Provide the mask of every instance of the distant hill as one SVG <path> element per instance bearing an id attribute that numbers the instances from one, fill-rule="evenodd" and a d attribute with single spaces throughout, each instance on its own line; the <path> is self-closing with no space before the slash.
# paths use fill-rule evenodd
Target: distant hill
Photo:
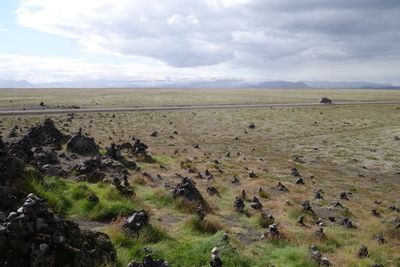
<path id="1" fill-rule="evenodd" d="M 276 89 L 305 89 L 310 88 L 306 83 L 302 82 L 298 82 L 278 81 L 269 81 L 267 82 L 262 82 L 253 86 L 256 88 Z"/>
<path id="2" fill-rule="evenodd" d="M 251 82 L 241 79 L 222 79 L 212 78 L 214 79 L 194 80 L 187 79 L 179 80 L 171 80 L 167 79 L 159 80 L 108 80 L 104 79 L 62 82 L 40 83 L 31 83 L 25 80 L 0 80 L 0 88 L 188 88 L 186 89 L 195 88 L 249 88 L 272 89 L 378 89 L 395 90 L 400 89 L 400 86 L 394 86 L 387 83 L 355 82 L 315 81 L 294 82 L 290 81 L 273 81 Z"/>
<path id="3" fill-rule="evenodd" d="M 25 88 L 34 87 L 34 85 L 25 80 L 0 80 L 0 88 Z"/>

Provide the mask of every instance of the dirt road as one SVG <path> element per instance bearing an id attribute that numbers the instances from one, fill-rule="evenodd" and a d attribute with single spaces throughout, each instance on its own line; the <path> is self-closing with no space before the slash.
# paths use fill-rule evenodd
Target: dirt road
<path id="1" fill-rule="evenodd" d="M 400 104 L 400 101 L 367 101 L 361 102 L 336 102 L 332 104 L 308 103 L 288 103 L 266 104 L 249 104 L 205 105 L 172 106 L 148 107 L 134 107 L 112 108 L 89 108 L 69 109 L 61 108 L 25 109 L 0 109 L 0 116 L 25 115 L 39 115 L 71 113 L 82 113 L 127 112 L 141 112 L 164 111 L 194 110 L 213 109 L 241 109 L 278 108 L 311 107 L 316 107 L 314 106 L 323 107 L 341 106 L 358 105 L 371 105 L 394 104 Z"/>

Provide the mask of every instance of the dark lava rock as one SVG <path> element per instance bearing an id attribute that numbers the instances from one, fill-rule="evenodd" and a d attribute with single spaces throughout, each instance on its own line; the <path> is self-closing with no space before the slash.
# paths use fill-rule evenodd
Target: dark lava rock
<path id="1" fill-rule="evenodd" d="M 132 232 L 137 233 L 143 227 L 148 224 L 149 220 L 149 216 L 148 215 L 144 210 L 140 210 L 135 212 L 125 220 L 125 222 L 123 226 L 125 228 Z"/>
<path id="2" fill-rule="evenodd" d="M 1 152 L 1 151 L 5 151 L 7 148 L 3 140 L 1 134 L 0 136 L 0 154 Z"/>
<path id="3" fill-rule="evenodd" d="M 308 200 L 302 203 L 303 209 L 304 211 L 313 212 L 313 210 L 311 206 L 309 201 Z"/>
<path id="4" fill-rule="evenodd" d="M 366 246 L 362 245 L 358 252 L 358 254 L 357 254 L 359 258 L 363 258 L 368 257 L 369 254 L 368 249 Z"/>
<path id="5" fill-rule="evenodd" d="M 339 224 L 346 227 L 347 228 L 356 228 L 356 227 L 349 218 L 345 217 L 343 219 L 339 221 Z"/>
<path id="6" fill-rule="evenodd" d="M 109 238 L 106 234 L 90 231 L 81 231 L 76 223 L 58 218 L 52 211 L 47 208 L 47 202 L 39 198 L 32 194 L 29 194 L 24 203 L 16 212 L 11 212 L 5 221 L 0 223 L 0 227 L 7 229 L 0 236 L 0 266 L 64 266 L 100 266 L 104 265 L 111 266 L 116 266 L 116 253 Z"/>
<path id="7" fill-rule="evenodd" d="M 255 127 L 256 127 L 254 123 L 252 123 L 247 127 L 250 129 L 255 129 Z"/>
<path id="8" fill-rule="evenodd" d="M 267 238 L 272 239 L 277 239 L 281 238 L 281 233 L 280 233 L 276 224 L 272 224 L 270 225 L 269 225 L 267 234 L 266 235 Z"/>
<path id="9" fill-rule="evenodd" d="M 301 176 L 299 172 L 296 168 L 292 168 L 291 173 L 292 176 L 296 177 L 300 177 Z"/>
<path id="10" fill-rule="evenodd" d="M 83 135 L 82 134 L 79 130 L 78 134 L 74 135 L 67 143 L 67 150 L 70 152 L 75 153 L 81 155 L 96 155 L 100 152 L 98 146 L 93 138 Z"/>
<path id="11" fill-rule="evenodd" d="M 116 160 L 120 160 L 122 157 L 122 155 L 120 149 L 114 144 L 116 143 L 112 143 L 111 146 L 106 149 L 106 156 L 112 159 Z"/>
<path id="12" fill-rule="evenodd" d="M 25 153 L 27 157 L 31 155 L 31 151 L 30 151 L 33 147 L 37 147 L 48 146 L 53 147 L 57 149 L 61 149 L 62 144 L 64 143 L 67 137 L 63 134 L 55 127 L 54 123 L 51 119 L 47 118 L 44 123 L 30 128 L 26 135 L 25 135 L 17 142 L 12 144 L 11 147 L 13 151 L 17 151 L 21 153 Z"/>
<path id="13" fill-rule="evenodd" d="M 252 202 L 250 203 L 250 207 L 257 210 L 262 209 L 262 205 L 258 198 L 254 196 Z"/>
<path id="14" fill-rule="evenodd" d="M 7 153 L 0 153 L 0 185 L 6 185 L 13 184 L 18 178 L 22 177 L 24 170 L 25 165 L 23 161 L 16 157 Z"/>
<path id="15" fill-rule="evenodd" d="M 323 104 L 331 104 L 332 102 L 332 100 L 326 97 L 322 97 L 320 100 L 320 103 Z"/>
<path id="16" fill-rule="evenodd" d="M 57 155 L 56 152 L 46 148 L 39 147 L 35 147 L 31 149 L 32 155 L 31 163 L 36 167 L 40 167 L 44 165 L 53 165 L 58 164 L 60 163 Z"/>
<path id="17" fill-rule="evenodd" d="M 285 192 L 289 190 L 280 182 L 278 182 L 278 185 L 276 187 L 277 190 Z"/>
<path id="18" fill-rule="evenodd" d="M 213 186 L 209 186 L 208 188 L 207 186 L 207 193 L 212 196 L 217 195 L 219 195 L 219 191 Z"/>
<path id="19" fill-rule="evenodd" d="M 127 267 L 169 267 L 168 262 L 167 262 L 163 259 L 161 259 L 157 260 L 153 259 L 151 255 L 147 255 L 149 256 L 145 256 L 142 263 L 139 263 L 134 261 L 130 263 L 129 263 Z"/>
<path id="20" fill-rule="evenodd" d="M 180 183 L 173 189 L 172 194 L 173 198 L 182 198 L 187 201 L 191 202 L 195 202 L 199 204 L 205 204 L 205 201 L 203 197 L 196 187 L 194 181 L 188 177 L 183 177 Z"/>
<path id="21" fill-rule="evenodd" d="M 237 211 L 242 212 L 243 212 L 245 205 L 241 197 L 236 197 L 234 202 L 233 206 Z"/>
<path id="22" fill-rule="evenodd" d="M 349 200 L 347 192 L 342 192 L 339 194 L 339 198 L 343 200 Z"/>
<path id="23" fill-rule="evenodd" d="M 137 139 L 133 145 L 132 150 L 132 154 L 136 155 L 141 154 L 146 154 L 146 150 L 148 149 L 148 146 L 142 142 L 138 139 Z"/>

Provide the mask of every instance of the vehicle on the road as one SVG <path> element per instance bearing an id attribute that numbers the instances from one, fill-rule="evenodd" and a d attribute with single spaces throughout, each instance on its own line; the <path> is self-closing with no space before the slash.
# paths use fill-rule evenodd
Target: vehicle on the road
<path id="1" fill-rule="evenodd" d="M 326 97 L 322 97 L 320 100 L 320 103 L 323 104 L 332 104 L 332 100 Z"/>

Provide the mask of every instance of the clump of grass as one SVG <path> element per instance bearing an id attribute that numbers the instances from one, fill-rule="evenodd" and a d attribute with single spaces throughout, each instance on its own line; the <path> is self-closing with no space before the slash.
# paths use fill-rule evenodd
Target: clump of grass
<path id="1" fill-rule="evenodd" d="M 269 198 L 269 194 L 265 191 L 262 191 L 257 194 L 262 198 L 267 199 Z"/>
<path id="2" fill-rule="evenodd" d="M 70 217 L 76 217 L 95 220 L 106 221 L 112 220 L 118 216 L 125 216 L 129 215 L 134 211 L 136 207 L 133 201 L 120 194 L 116 189 L 104 184 L 91 184 L 66 180 L 54 177 L 45 177 L 42 181 L 32 180 L 31 185 L 32 191 L 41 197 L 46 199 L 54 210 L 62 215 Z M 100 200 L 97 202 L 92 202 L 88 200 L 88 196 L 92 194 L 96 195 Z"/>
<path id="3" fill-rule="evenodd" d="M 159 208 L 170 206 L 174 204 L 174 200 L 172 196 L 167 192 L 166 191 L 161 189 L 149 190 L 145 188 L 139 188 L 141 192 L 137 194 L 139 194 L 143 197 L 145 201 L 147 201 L 152 204 Z"/>
<path id="4" fill-rule="evenodd" d="M 174 163 L 175 161 L 176 160 L 171 157 L 166 155 L 156 155 L 152 156 L 154 160 L 158 163 L 162 165 L 169 165 Z"/>
<path id="5" fill-rule="evenodd" d="M 114 225 L 106 230 L 107 234 L 110 236 L 111 240 L 117 251 L 118 260 L 119 266 L 126 266 L 128 262 L 132 261 L 133 259 L 137 260 L 141 260 L 144 256 L 144 248 L 151 244 L 155 244 L 161 241 L 171 239 L 164 230 L 157 226 L 149 225 L 144 226 L 137 234 L 138 235 L 133 235 L 125 231 L 118 225 Z"/>
<path id="6" fill-rule="evenodd" d="M 235 266 L 248 267 L 253 266 L 253 260 L 245 255 L 240 253 L 232 246 L 227 242 L 223 240 L 223 232 L 218 232 L 211 236 L 191 236 L 189 235 L 180 237 L 176 239 L 165 240 L 152 246 L 158 256 L 163 258 L 169 262 L 173 266 L 209 266 L 211 251 L 213 247 L 219 247 L 222 251 L 221 255 L 222 261 L 224 266 Z M 171 249 L 172 246 L 175 249 Z"/>
<path id="7" fill-rule="evenodd" d="M 195 216 L 185 221 L 185 226 L 189 228 L 190 230 L 201 233 L 210 234 L 214 234 L 219 231 L 223 229 L 223 227 L 221 223 L 214 218 L 206 218 L 202 220 L 200 220 L 200 218 L 196 216 Z"/>

